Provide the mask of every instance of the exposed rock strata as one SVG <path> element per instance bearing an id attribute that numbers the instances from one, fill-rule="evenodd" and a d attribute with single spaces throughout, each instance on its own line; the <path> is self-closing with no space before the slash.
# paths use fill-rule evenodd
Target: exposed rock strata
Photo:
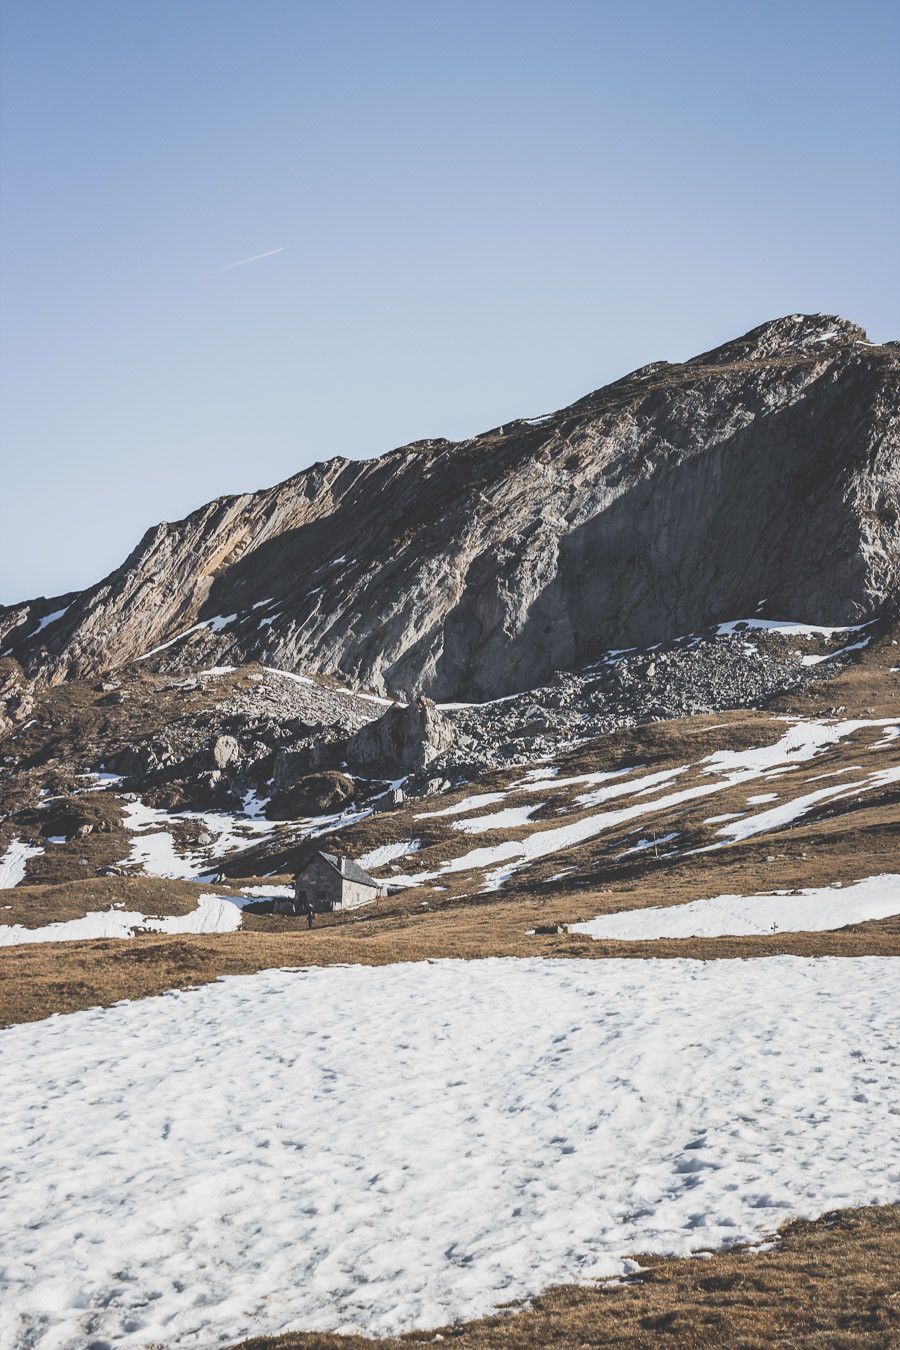
<path id="1" fill-rule="evenodd" d="M 250 660 L 337 676 L 355 686 L 406 697 L 424 692 L 440 700 L 490 698 L 541 684 L 556 671 L 584 665 L 604 649 L 651 644 L 765 607 L 767 614 L 829 624 L 859 622 L 880 611 L 900 579 L 900 348 L 869 344 L 861 328 L 824 316 L 789 316 L 680 366 L 658 361 L 546 418 L 513 422 L 459 444 L 426 440 L 363 463 L 334 458 L 263 492 L 216 500 L 183 521 L 153 527 L 118 571 L 83 594 L 0 609 L 0 637 L 31 678 L 91 675 L 167 645 L 146 659 L 153 669 L 181 670 Z"/>

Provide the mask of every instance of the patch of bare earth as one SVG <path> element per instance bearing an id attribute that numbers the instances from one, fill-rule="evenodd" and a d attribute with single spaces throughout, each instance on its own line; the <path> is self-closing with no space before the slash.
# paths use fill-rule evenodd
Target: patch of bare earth
<path id="1" fill-rule="evenodd" d="M 632 1347 L 636 1350 L 654 1350 L 658 1347 L 740 1347 L 744 1350 L 766 1350 L 770 1347 L 888 1348 L 900 1345 L 900 1205 L 832 1212 L 813 1222 L 797 1221 L 786 1225 L 772 1251 L 736 1248 L 703 1258 L 671 1259 L 637 1255 L 642 1271 L 622 1283 L 587 1287 L 567 1286 L 549 1290 L 520 1311 L 496 1315 L 467 1324 L 380 1340 L 310 1333 L 256 1338 L 241 1343 L 235 1350 L 363 1350 L 376 1344 L 383 1350 L 410 1350 L 446 1341 L 463 1350 L 536 1350 L 540 1347 Z"/>

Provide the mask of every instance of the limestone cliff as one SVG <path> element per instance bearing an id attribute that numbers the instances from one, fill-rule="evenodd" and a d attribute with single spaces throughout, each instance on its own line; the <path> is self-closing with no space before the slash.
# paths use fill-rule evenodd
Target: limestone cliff
<path id="1" fill-rule="evenodd" d="M 900 346 L 873 345 L 860 328 L 842 319 L 794 314 L 683 364 L 654 363 L 547 417 L 509 423 L 465 442 L 425 441 L 358 463 L 336 457 L 259 493 L 218 499 L 179 522 L 156 525 L 115 572 L 84 593 L 0 608 L 0 641 L 32 680 L 87 675 L 143 657 L 159 668 L 180 669 L 254 659 L 286 669 L 313 670 L 383 694 L 481 700 L 529 687 L 608 648 L 654 643 L 717 621 L 761 613 L 827 624 L 856 623 L 879 612 L 898 592 L 900 568 Z"/>

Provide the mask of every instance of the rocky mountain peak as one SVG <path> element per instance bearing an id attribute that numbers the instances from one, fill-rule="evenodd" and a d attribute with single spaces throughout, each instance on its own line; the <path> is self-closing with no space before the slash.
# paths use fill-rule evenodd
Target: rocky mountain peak
<path id="1" fill-rule="evenodd" d="M 60 601 L 27 602 L 0 610 L 0 641 L 29 677 L 55 682 L 137 660 L 163 672 L 254 661 L 288 670 L 309 670 L 382 695 L 480 700 L 528 689 L 609 649 L 645 646 L 753 613 L 836 626 L 870 619 L 897 593 L 900 569 L 900 352 L 895 344 L 874 346 L 857 325 L 833 316 L 791 314 L 683 364 L 654 363 L 551 415 L 509 422 L 461 443 L 425 440 L 367 461 L 329 460 L 259 493 L 217 499 L 182 521 L 149 531 L 123 565 L 95 587 Z"/>
<path id="2" fill-rule="evenodd" d="M 816 355 L 816 347 L 823 344 L 860 343 L 869 345 L 866 331 L 858 325 L 839 316 L 820 314 L 791 314 L 762 324 L 740 337 L 695 358 L 691 364 L 719 364 Z"/>

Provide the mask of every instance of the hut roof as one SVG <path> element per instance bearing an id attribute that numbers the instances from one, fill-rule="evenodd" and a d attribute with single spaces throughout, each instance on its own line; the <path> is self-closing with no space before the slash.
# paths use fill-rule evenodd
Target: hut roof
<path id="1" fill-rule="evenodd" d="M 347 879 L 357 883 L 378 889 L 382 885 L 350 858 L 341 858 L 336 855 L 319 850 L 318 856 L 331 866 L 340 875 Z"/>

